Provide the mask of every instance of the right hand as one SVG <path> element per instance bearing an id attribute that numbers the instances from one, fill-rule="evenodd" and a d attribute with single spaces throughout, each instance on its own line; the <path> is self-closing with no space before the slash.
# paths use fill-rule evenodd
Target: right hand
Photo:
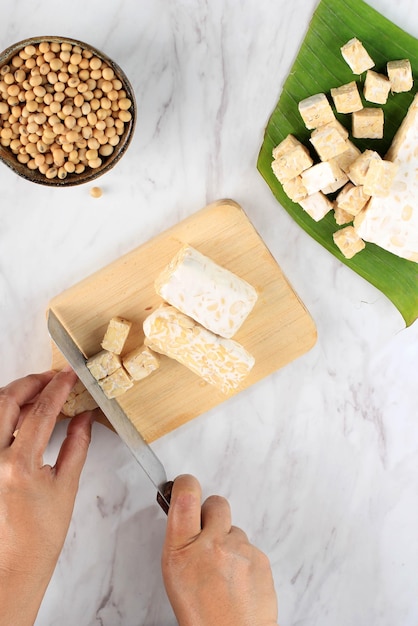
<path id="1" fill-rule="evenodd" d="M 174 481 L 168 518 L 166 535 L 162 558 L 162 569 L 165 587 L 171 604 L 180 626 L 277 626 L 277 601 L 270 564 L 266 555 L 250 544 L 246 535 L 242 530 L 231 525 L 231 513 L 228 501 L 218 496 L 211 496 L 201 506 L 201 490 L 199 482 L 191 475 L 183 475 Z"/>

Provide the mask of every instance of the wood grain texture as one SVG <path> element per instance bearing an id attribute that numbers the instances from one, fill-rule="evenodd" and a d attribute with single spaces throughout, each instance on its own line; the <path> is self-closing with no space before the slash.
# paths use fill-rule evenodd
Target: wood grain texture
<path id="1" fill-rule="evenodd" d="M 63 323 L 85 355 L 89 357 L 99 351 L 101 341 L 110 318 L 117 315 L 129 319 L 133 325 L 123 353 L 127 352 L 143 342 L 142 324 L 147 315 L 163 302 L 154 290 L 154 280 L 183 244 L 188 243 L 218 263 L 246 280 L 257 289 L 259 297 L 255 307 L 234 338 L 244 346 L 255 358 L 255 366 L 237 392 L 252 385 L 308 351 L 316 342 L 315 324 L 301 301 L 292 289 L 280 268 L 240 206 L 232 200 L 221 200 L 206 207 L 57 296 L 50 302 L 50 306 Z M 219 404 L 229 398 L 172 359 L 162 356 L 160 369 L 136 384 L 118 401 L 147 442 L 151 442 Z M 63 358 L 53 346 L 53 368 L 60 368 L 64 363 Z"/>

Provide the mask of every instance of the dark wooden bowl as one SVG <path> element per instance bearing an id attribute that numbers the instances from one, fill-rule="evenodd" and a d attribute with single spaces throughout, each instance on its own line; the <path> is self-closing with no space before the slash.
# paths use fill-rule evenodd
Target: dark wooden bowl
<path id="1" fill-rule="evenodd" d="M 132 86 L 122 69 L 111 59 L 105 54 L 94 47 L 81 41 L 69 38 L 57 36 L 41 36 L 25 39 L 12 45 L 0 53 L 0 67 L 8 64 L 15 55 L 28 45 L 38 45 L 42 42 L 68 43 L 90 51 L 113 69 L 116 76 L 122 83 L 125 91 L 132 104 L 129 110 L 132 116 L 131 120 L 125 123 L 124 133 L 120 136 L 120 140 L 110 157 L 103 157 L 103 161 L 100 167 L 96 169 L 86 167 L 85 171 L 79 174 L 69 174 L 63 179 L 48 179 L 38 170 L 32 170 L 18 161 L 15 154 L 9 149 L 0 145 L 0 159 L 18 175 L 29 181 L 48 186 L 57 187 L 73 186 L 90 182 L 112 169 L 125 153 L 132 139 L 136 123 L 137 111 L 135 96 Z"/>

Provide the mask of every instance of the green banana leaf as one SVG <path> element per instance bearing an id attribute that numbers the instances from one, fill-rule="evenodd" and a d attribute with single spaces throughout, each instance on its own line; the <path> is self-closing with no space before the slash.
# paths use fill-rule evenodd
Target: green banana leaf
<path id="1" fill-rule="evenodd" d="M 307 146 L 310 133 L 306 128 L 298 111 L 299 101 L 313 94 L 322 92 L 329 95 L 331 88 L 356 80 L 361 80 L 365 77 L 356 77 L 343 59 L 340 50 L 341 46 L 355 36 L 361 41 L 375 62 L 375 71 L 385 73 L 387 61 L 408 58 L 411 63 L 414 76 L 418 76 L 418 41 L 392 23 L 361 0 L 321 0 L 314 13 L 307 33 L 289 75 L 284 84 L 279 101 L 269 120 L 257 164 L 258 169 L 267 182 L 278 201 L 303 229 L 341 261 L 379 289 L 397 307 L 408 327 L 418 318 L 418 264 L 398 257 L 373 244 L 367 243 L 366 249 L 349 260 L 344 257 L 334 243 L 332 235 L 338 228 L 331 212 L 319 222 L 315 222 L 299 205 L 292 202 L 284 193 L 271 168 L 272 149 L 291 132 Z M 378 140 L 351 140 L 362 150 L 368 148 L 376 150 L 383 158 L 392 141 L 393 137 L 405 115 L 416 91 L 415 84 L 412 92 L 390 95 L 387 104 L 383 106 L 385 117 L 384 139 Z M 351 116 L 336 114 L 337 119 L 350 131 Z"/>

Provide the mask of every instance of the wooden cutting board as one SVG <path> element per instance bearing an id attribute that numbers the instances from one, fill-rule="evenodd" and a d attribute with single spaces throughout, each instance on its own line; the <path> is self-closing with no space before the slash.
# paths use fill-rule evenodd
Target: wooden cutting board
<path id="1" fill-rule="evenodd" d="M 55 297 L 50 303 L 50 307 L 61 320 L 87 358 L 97 353 L 109 320 L 114 316 L 121 316 L 134 322 L 125 348 L 126 353 L 143 342 L 142 324 L 146 316 L 162 303 L 153 286 L 154 280 L 183 244 L 188 243 L 213 260 L 246 280 L 257 289 L 259 297 L 255 307 L 234 338 L 244 346 L 255 358 L 255 365 L 239 391 L 252 385 L 308 351 L 316 342 L 315 324 L 301 301 L 292 289 L 280 268 L 240 206 L 232 200 L 222 200 L 208 206 Z M 226 400 L 226 396 L 175 361 L 162 356 L 160 369 L 138 383 L 117 400 L 147 442 L 151 442 Z M 63 357 L 53 345 L 53 369 L 64 366 Z"/>

